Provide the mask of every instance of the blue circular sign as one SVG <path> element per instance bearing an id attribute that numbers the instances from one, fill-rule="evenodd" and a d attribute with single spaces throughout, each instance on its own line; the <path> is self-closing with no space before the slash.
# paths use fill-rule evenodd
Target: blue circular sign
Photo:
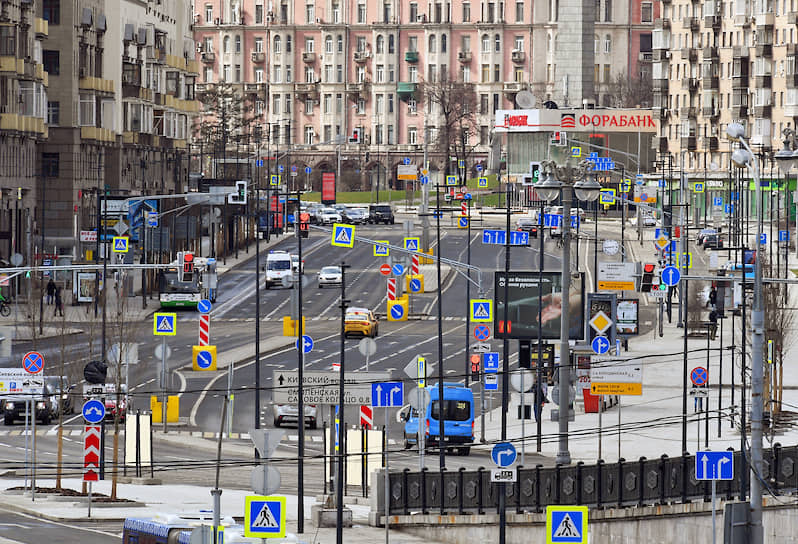
<path id="1" fill-rule="evenodd" d="M 398 263 L 392 265 L 392 271 L 395 276 L 402 276 L 405 272 L 405 268 L 402 264 Z"/>
<path id="2" fill-rule="evenodd" d="M 424 185 L 428 184 L 429 180 L 430 179 L 426 176 L 421 176 L 420 180 L 422 185 Z"/>
<path id="3" fill-rule="evenodd" d="M 213 361 L 213 357 L 211 352 L 207 350 L 201 350 L 197 352 L 197 366 L 202 369 L 206 369 L 211 367 Z"/>
<path id="4" fill-rule="evenodd" d="M 301 346 L 303 350 L 303 353 L 308 353 L 313 350 L 314 344 L 313 339 L 308 335 L 303 335 L 301 341 Z M 298 351 L 300 348 L 300 341 L 301 340 L 297 339 L 295 346 Z"/>
<path id="5" fill-rule="evenodd" d="M 106 413 L 104 403 L 96 399 L 92 399 L 85 402 L 82 408 L 82 414 L 87 423 L 93 424 L 101 422 L 104 418 Z"/>
<path id="6" fill-rule="evenodd" d="M 30 374 L 35 374 L 39 373 L 43 370 L 44 364 L 44 358 L 40 353 L 35 351 L 27 352 L 23 357 L 23 367 L 26 372 Z"/>
<path id="7" fill-rule="evenodd" d="M 517 452 L 514 446 L 510 442 L 496 443 L 491 452 L 491 456 L 493 461 L 498 467 L 503 468 L 511 466 L 516 460 L 517 456 Z"/>
<path id="8" fill-rule="evenodd" d="M 401 319 L 404 315 L 404 307 L 400 304 L 396 304 L 391 307 L 391 317 L 396 320 Z"/>
<path id="9" fill-rule="evenodd" d="M 485 341 L 489 339 L 491 334 L 490 328 L 486 325 L 483 324 L 476 326 L 473 333 L 475 338 L 480 341 Z"/>
<path id="10" fill-rule="evenodd" d="M 708 376 L 707 369 L 703 367 L 697 367 L 692 370 L 690 377 L 693 385 L 699 387 L 707 385 L 708 381 Z"/>
<path id="11" fill-rule="evenodd" d="M 481 164 L 477 164 L 476 166 L 476 170 L 479 172 L 480 172 L 484 169 L 483 168 Z"/>
<path id="12" fill-rule="evenodd" d="M 472 200 L 472 194 L 470 193 L 466 193 L 463 195 L 463 199 L 466 200 Z"/>
<path id="13" fill-rule="evenodd" d="M 279 165 L 278 167 L 278 171 L 281 173 L 285 172 L 284 171 L 284 167 L 283 165 Z"/>
<path id="14" fill-rule="evenodd" d="M 208 313 L 211 311 L 212 305 L 211 301 L 207 299 L 203 299 L 198 302 L 197 309 L 200 313 Z"/>
<path id="15" fill-rule="evenodd" d="M 610 342 L 606 337 L 602 336 L 596 336 L 591 343 L 591 346 L 594 352 L 595 353 L 600 355 L 604 354 L 608 352 L 610 347 Z"/>
<path id="16" fill-rule="evenodd" d="M 305 172 L 306 174 L 310 174 L 312 170 L 311 167 L 307 166 L 306 168 L 305 166 Z"/>
<path id="17" fill-rule="evenodd" d="M 421 283 L 420 279 L 416 278 L 413 278 L 409 283 L 410 290 L 413 292 L 419 292 L 421 289 Z"/>
<path id="18" fill-rule="evenodd" d="M 681 274 L 677 267 L 673 266 L 667 266 L 662 270 L 661 275 L 661 279 L 664 284 L 671 287 L 676 286 L 680 280 Z"/>
<path id="19" fill-rule="evenodd" d="M 297 167 L 296 165 L 292 165 L 291 167 L 291 171 L 293 172 L 297 172 Z"/>

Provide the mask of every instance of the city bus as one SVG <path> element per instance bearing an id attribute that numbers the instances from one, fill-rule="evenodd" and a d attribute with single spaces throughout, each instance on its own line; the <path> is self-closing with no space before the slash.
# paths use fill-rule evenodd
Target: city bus
<path id="1" fill-rule="evenodd" d="M 205 299 L 215 302 L 218 294 L 217 283 L 217 262 L 215 258 L 196 257 L 187 255 L 173 262 L 166 268 L 159 273 L 159 299 L 161 308 L 174 308 L 179 307 L 196 308 L 200 300 Z M 190 262 L 189 270 L 185 266 Z"/>

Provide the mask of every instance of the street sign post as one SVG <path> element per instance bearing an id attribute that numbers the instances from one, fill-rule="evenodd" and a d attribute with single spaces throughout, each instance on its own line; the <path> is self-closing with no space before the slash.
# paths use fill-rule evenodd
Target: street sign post
<path id="1" fill-rule="evenodd" d="M 602 336 L 596 336 L 593 340 L 591 344 L 592 350 L 597 354 L 601 355 L 607 353 L 610 347 L 610 341 L 606 337 Z"/>
<path id="2" fill-rule="evenodd" d="M 503 468 L 509 467 L 515 463 L 517 456 L 517 452 L 512 443 L 506 442 L 494 444 L 491 453 L 491 457 L 493 461 L 498 467 Z"/>
<path id="3" fill-rule="evenodd" d="M 307 405 L 314 404 L 326 404 L 337 405 L 339 401 L 339 385 L 340 373 L 335 371 L 304 371 L 303 376 L 303 403 Z M 391 380 L 390 372 L 372 372 L 348 373 L 344 380 L 345 391 L 344 396 L 344 403 L 348 405 L 372 404 L 372 382 L 381 382 Z M 272 373 L 275 386 L 273 393 L 273 402 L 277 404 L 296 404 L 298 401 L 299 387 L 298 371 L 283 371 L 277 370 Z"/>
<path id="4" fill-rule="evenodd" d="M 560 544 L 564 543 L 573 544 L 588 544 L 588 507 L 584 506 L 547 506 L 546 513 L 546 544 Z"/>
<path id="5" fill-rule="evenodd" d="M 483 354 L 483 368 L 484 372 L 489 373 L 497 373 L 499 370 L 499 352 L 488 352 Z"/>
<path id="6" fill-rule="evenodd" d="M 300 341 L 298 338 L 295 344 L 296 349 L 299 350 L 301 346 L 302 352 L 306 354 L 311 352 L 314 346 L 313 338 L 308 335 L 302 335 L 301 345 L 300 347 Z"/>
<path id="7" fill-rule="evenodd" d="M 88 424 L 95 424 L 99 423 L 104 419 L 106 412 L 104 403 L 99 400 L 91 399 L 84 403 L 82 410 L 83 417 Z"/>
<path id="8" fill-rule="evenodd" d="M 394 407 L 403 405 L 403 382 L 382 382 L 371 384 L 372 397 L 371 398 L 371 405 L 374 407 Z"/>
<path id="9" fill-rule="evenodd" d="M 672 287 L 676 286 L 679 283 L 681 276 L 679 269 L 674 266 L 667 266 L 662 270 L 661 277 L 662 282 L 666 285 Z"/>
<path id="10" fill-rule="evenodd" d="M 244 531 L 246 537 L 257 538 L 284 538 L 286 531 L 286 497 L 268 496 L 246 496 L 244 512 L 245 516 Z"/>
<path id="11" fill-rule="evenodd" d="M 705 480 L 711 480 L 712 488 L 712 515 L 713 541 L 715 541 L 716 533 L 716 482 L 719 480 L 734 480 L 734 451 L 697 451 L 695 458 L 695 479 L 700 481 Z"/>

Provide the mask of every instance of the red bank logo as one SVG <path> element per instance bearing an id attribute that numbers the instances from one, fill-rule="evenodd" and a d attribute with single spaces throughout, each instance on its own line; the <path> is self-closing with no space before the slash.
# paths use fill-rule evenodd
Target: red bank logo
<path id="1" fill-rule="evenodd" d="M 561 116 L 561 128 L 575 128 L 576 124 L 575 113 L 562 113 Z"/>

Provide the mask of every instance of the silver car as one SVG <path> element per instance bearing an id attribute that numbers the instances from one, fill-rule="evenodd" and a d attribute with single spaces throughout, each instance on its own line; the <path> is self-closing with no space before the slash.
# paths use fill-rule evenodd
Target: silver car
<path id="1" fill-rule="evenodd" d="M 321 288 L 327 286 L 340 286 L 342 282 L 342 272 L 340 266 L 325 266 L 318 272 L 317 276 L 318 286 Z"/>
<path id="2" fill-rule="evenodd" d="M 284 423 L 291 423 L 298 424 L 298 407 L 293 404 L 278 404 L 274 406 L 274 426 L 279 427 Z M 313 429 L 317 428 L 317 410 L 316 405 L 309 405 L 305 404 L 304 409 L 305 423 L 308 428 Z"/>

